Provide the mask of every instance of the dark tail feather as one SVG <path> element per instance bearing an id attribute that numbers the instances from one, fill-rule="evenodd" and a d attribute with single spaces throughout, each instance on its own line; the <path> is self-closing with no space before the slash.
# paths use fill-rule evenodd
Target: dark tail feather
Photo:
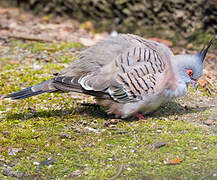
<path id="1" fill-rule="evenodd" d="M 12 93 L 7 95 L 5 98 L 10 98 L 14 100 L 22 99 L 30 97 L 36 95 L 41 94 L 47 92 L 42 90 L 41 90 L 34 92 L 32 91 L 32 87 L 27 87 L 29 88 L 26 88 L 17 92 Z"/>
<path id="2" fill-rule="evenodd" d="M 52 86 L 51 87 L 52 80 L 48 80 L 46 81 L 45 81 L 41 83 L 31 87 L 28 87 L 19 91 L 9 94 L 3 98 L 10 98 L 14 100 L 22 99 L 26 98 L 40 94 L 48 92 L 54 92 L 58 90 Z"/>

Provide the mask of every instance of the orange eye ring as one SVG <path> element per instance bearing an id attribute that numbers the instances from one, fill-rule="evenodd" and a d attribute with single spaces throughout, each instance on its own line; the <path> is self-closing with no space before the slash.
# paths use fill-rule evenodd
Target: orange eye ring
<path id="1" fill-rule="evenodd" d="M 190 69 L 186 69 L 187 74 L 191 77 L 193 76 L 193 71 Z"/>

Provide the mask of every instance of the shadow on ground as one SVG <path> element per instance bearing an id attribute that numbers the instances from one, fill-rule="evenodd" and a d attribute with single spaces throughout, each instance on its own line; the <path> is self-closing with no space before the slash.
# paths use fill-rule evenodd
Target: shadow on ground
<path id="1" fill-rule="evenodd" d="M 107 115 L 103 108 L 95 104 L 80 104 L 77 109 L 68 109 L 54 110 L 50 110 L 38 111 L 30 109 L 29 110 L 22 113 L 17 113 L 11 114 L 6 117 L 9 120 L 21 119 L 22 120 L 27 120 L 31 118 L 36 118 L 41 117 L 39 118 L 59 117 L 63 117 L 70 114 L 73 119 L 73 115 L 80 116 L 90 116 L 94 118 L 104 118 L 105 120 L 110 119 L 115 117 L 112 115 Z M 145 116 L 148 118 L 160 118 L 167 117 L 173 115 L 178 115 L 189 114 L 193 113 L 202 112 L 209 108 L 210 107 L 195 107 L 183 106 L 176 102 L 170 102 L 168 103 L 163 105 L 154 112 L 151 114 Z M 130 121 L 135 120 L 131 118 L 127 118 L 129 119 L 125 119 L 125 121 Z"/>

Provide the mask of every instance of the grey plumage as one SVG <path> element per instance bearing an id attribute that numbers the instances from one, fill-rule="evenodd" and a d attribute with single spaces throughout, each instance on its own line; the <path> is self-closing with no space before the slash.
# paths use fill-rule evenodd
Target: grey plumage
<path id="1" fill-rule="evenodd" d="M 106 39 L 80 53 L 79 60 L 70 66 L 62 71 L 58 76 L 54 77 L 49 80 L 42 83 L 8 95 L 6 97 L 14 99 L 21 99 L 46 92 L 77 92 L 91 95 L 96 97 L 97 103 L 107 108 L 107 113 L 112 113 L 123 118 L 134 115 L 138 112 L 145 114 L 153 111 L 162 103 L 166 102 L 172 98 L 184 95 L 187 90 L 187 84 L 192 82 L 202 75 L 202 63 L 204 58 L 211 43 L 197 55 L 182 55 L 174 56 L 171 50 L 163 44 L 148 40 L 135 35 L 127 34 L 120 34 L 117 36 Z M 191 77 L 186 72 L 186 68 L 195 72 Z M 200 70 L 197 69 L 200 65 Z"/>

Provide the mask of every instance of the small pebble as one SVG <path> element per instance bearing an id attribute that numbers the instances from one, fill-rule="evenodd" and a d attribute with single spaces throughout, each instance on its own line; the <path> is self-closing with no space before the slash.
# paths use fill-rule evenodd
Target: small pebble
<path id="1" fill-rule="evenodd" d="M 9 166 L 6 167 L 2 169 L 2 174 L 5 176 L 10 176 L 18 178 L 20 178 L 25 174 L 20 172 L 21 171 L 15 170 L 11 170 L 13 169 Z"/>
<path id="2" fill-rule="evenodd" d="M 84 132 L 92 132 L 99 133 L 99 131 L 93 128 L 89 127 L 85 127 L 84 130 Z"/>
<path id="3" fill-rule="evenodd" d="M 65 177 L 70 178 L 75 178 L 76 176 L 80 176 L 81 175 L 81 171 L 80 170 L 76 170 L 74 171 L 67 176 Z"/>
<path id="4" fill-rule="evenodd" d="M 159 148 L 164 146 L 168 143 L 166 141 L 163 141 L 155 143 L 153 145 L 154 148 Z"/>
<path id="5" fill-rule="evenodd" d="M 133 167 L 141 167 L 141 165 L 139 164 L 133 163 L 129 164 Z"/>
<path id="6" fill-rule="evenodd" d="M 68 168 L 61 170 L 62 173 L 65 173 L 70 169 Z"/>
<path id="7" fill-rule="evenodd" d="M 212 120 L 208 120 L 204 121 L 204 124 L 208 125 L 208 126 L 212 125 L 214 121 Z"/>
<path id="8" fill-rule="evenodd" d="M 68 136 L 68 134 L 64 132 L 60 132 L 59 134 L 60 138 L 67 138 Z"/>
<path id="9" fill-rule="evenodd" d="M 3 131 L 3 133 L 2 131 L 3 135 L 8 136 L 10 136 L 11 133 L 8 131 Z"/>
<path id="10" fill-rule="evenodd" d="M 37 165 L 37 166 L 41 163 L 37 162 L 33 162 L 33 165 Z"/>
<path id="11" fill-rule="evenodd" d="M 17 154 L 18 152 L 22 150 L 22 148 L 11 148 L 9 151 L 8 155 L 12 155 L 13 156 Z"/>

